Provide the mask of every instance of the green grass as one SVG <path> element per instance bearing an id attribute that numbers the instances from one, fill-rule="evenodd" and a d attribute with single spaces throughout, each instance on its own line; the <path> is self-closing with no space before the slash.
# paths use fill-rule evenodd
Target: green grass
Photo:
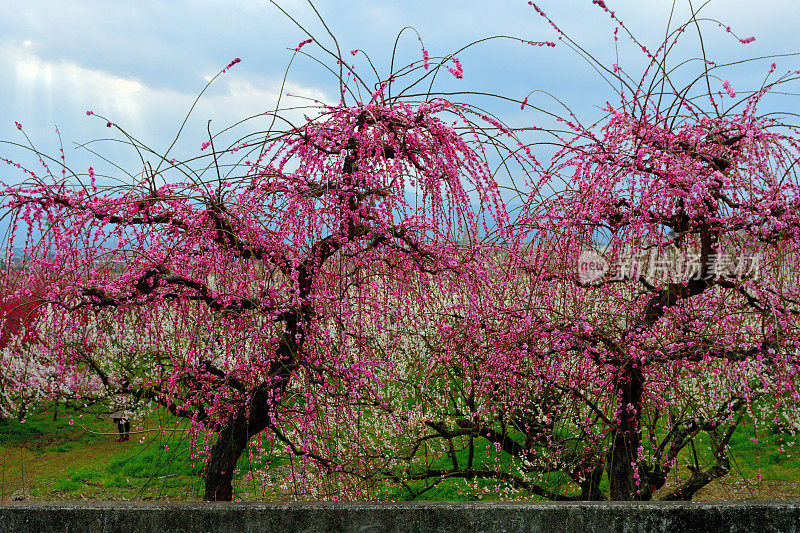
<path id="1" fill-rule="evenodd" d="M 30 412 L 24 422 L 13 420 L 0 420 L 0 459 L 3 463 L 0 498 L 7 499 L 16 491 L 24 490 L 28 497 L 43 499 L 200 499 L 203 489 L 203 461 L 192 453 L 184 433 L 185 422 L 162 410 L 150 414 L 144 422 L 145 432 L 132 434 L 130 442 L 116 443 L 116 427 L 101 408 L 80 413 L 60 407 L 55 421 L 51 407 Z M 239 460 L 238 469 L 242 476 L 242 482 L 237 483 L 238 496 L 249 499 L 263 497 L 262 487 L 243 481 L 248 471 L 262 468 L 268 461 L 272 469 L 288 462 L 286 457 L 274 456 L 261 457 L 251 462 L 246 454 Z"/>
<path id="2" fill-rule="evenodd" d="M 90 444 L 102 440 L 103 436 L 92 432 L 102 433 L 114 430 L 113 426 L 102 420 L 102 415 L 98 409 L 89 409 L 84 414 L 71 411 L 64 412 L 63 406 L 60 415 L 54 420 L 52 410 L 42 410 L 30 412 L 22 422 L 15 419 L 9 420 L 0 420 L 0 446 L 23 447 L 35 453 L 43 453 L 47 451 L 68 451 L 78 445 Z"/>
<path id="3" fill-rule="evenodd" d="M 715 483 L 726 485 L 738 481 L 744 481 L 741 496 L 751 498 L 758 492 L 752 488 L 764 481 L 764 491 L 770 491 L 769 483 L 782 482 L 796 484 L 796 489 L 800 489 L 800 437 L 774 431 L 769 428 L 754 428 L 750 418 L 746 417 L 732 436 L 728 452 L 731 468 L 730 473 Z M 471 500 L 480 499 L 487 500 L 506 499 L 513 496 L 535 499 L 539 498 L 513 489 L 510 484 L 492 480 L 466 480 L 453 478 L 441 481 L 437 480 L 410 482 L 406 486 L 397 484 L 378 492 L 381 498 L 397 500 Z M 504 467 L 509 464 L 509 456 L 504 453 L 495 453 L 494 446 L 481 439 L 475 439 L 474 450 L 474 469 L 492 469 L 496 463 Z M 565 473 L 557 472 L 548 475 L 546 482 L 537 484 L 555 493 L 576 496 L 581 492 L 578 487 Z M 708 435 L 701 432 L 695 440 L 695 449 L 701 468 L 707 468 L 717 461 L 712 453 Z M 683 481 L 691 475 L 686 465 L 694 462 L 694 454 L 691 447 L 687 445 L 681 452 L 673 476 L 677 473 Z M 465 468 L 468 453 L 466 436 L 454 439 L 457 448 L 456 457 L 461 468 Z M 452 459 L 442 456 L 434 459 L 427 459 L 430 469 L 452 469 Z M 433 482 L 439 482 L 436 486 L 414 498 L 407 486 L 417 493 Z M 600 492 L 607 494 L 609 482 L 605 472 L 600 483 Z M 664 491 L 672 490 L 676 481 L 673 477 L 670 485 Z M 735 498 L 731 488 L 724 489 Z"/>
<path id="4" fill-rule="evenodd" d="M 55 421 L 52 408 L 29 413 L 24 424 L 14 420 L 0 421 L 0 457 L 3 463 L 0 497 L 7 499 L 22 489 L 29 499 L 162 499 L 186 500 L 199 499 L 203 491 L 202 461 L 193 456 L 179 421 L 163 411 L 156 411 L 145 420 L 145 426 L 151 430 L 141 435 L 133 435 L 130 443 L 116 443 L 114 437 L 115 427 L 102 412 L 84 413 L 82 417 L 61 407 Z M 800 482 L 800 450 L 794 437 L 762 429 L 757 431 L 750 424 L 743 424 L 732 437 L 730 452 L 732 471 L 728 477 L 754 481 L 759 473 L 764 480 L 792 483 Z M 240 475 L 236 484 L 237 497 L 244 499 L 284 499 L 277 487 L 288 459 L 280 455 L 258 458 L 251 464 L 246 453 L 237 464 Z M 447 479 L 419 496 L 416 500 L 496 500 L 519 495 L 509 487 L 491 480 Z M 407 500 L 412 496 L 403 486 L 386 482 L 375 490 L 378 499 Z M 475 440 L 475 468 L 490 468 L 495 460 L 494 450 L 487 455 L 485 441 Z M 563 491 L 575 491 L 563 474 L 550 475 L 548 487 Z M 710 464 L 713 459 L 704 435 L 695 444 L 701 464 Z M 246 480 L 246 472 L 262 470 L 267 461 L 273 473 L 264 482 Z M 450 464 L 440 457 L 429 464 L 434 468 L 447 468 Z M 467 449 L 458 452 L 459 462 L 466 465 Z M 682 454 L 679 464 L 689 463 L 688 449 Z M 501 464 L 509 460 L 500 453 Z M 414 487 L 418 490 L 424 486 L 418 482 Z"/>
<path id="5" fill-rule="evenodd" d="M 747 478 L 751 478 L 759 473 L 765 478 L 783 481 L 798 481 L 800 477 L 800 436 L 795 436 L 769 431 L 754 431 L 751 425 L 744 425 L 735 432 L 731 439 L 731 461 L 734 474 L 738 473 Z M 756 438 L 758 442 L 751 440 Z"/>

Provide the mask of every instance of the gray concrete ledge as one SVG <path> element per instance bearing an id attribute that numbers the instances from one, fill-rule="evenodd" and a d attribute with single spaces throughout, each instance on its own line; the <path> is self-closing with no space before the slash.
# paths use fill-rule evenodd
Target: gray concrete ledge
<path id="1" fill-rule="evenodd" d="M 482 503 L 460 502 L 411 503 L 214 503 L 162 502 L 158 503 L 84 502 L 0 503 L 0 532 L 30 533 L 193 532 L 407 532 L 613 532 L 767 532 L 800 533 L 800 501 L 785 502 L 665 503 Z"/>

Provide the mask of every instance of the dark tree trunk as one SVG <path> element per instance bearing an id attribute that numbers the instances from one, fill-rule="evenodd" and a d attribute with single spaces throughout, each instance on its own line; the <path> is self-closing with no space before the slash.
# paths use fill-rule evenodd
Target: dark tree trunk
<path id="1" fill-rule="evenodd" d="M 291 368 L 283 365 L 281 372 L 273 377 L 271 381 L 263 383 L 252 392 L 248 409 L 241 408 L 222 428 L 212 449 L 205 470 L 205 490 L 204 499 L 208 501 L 231 501 L 233 496 L 232 480 L 238 460 L 246 449 L 250 439 L 268 427 L 272 422 L 275 406 L 279 404 L 289 380 Z"/>
<path id="2" fill-rule="evenodd" d="M 208 501 L 231 501 L 233 497 L 232 481 L 237 462 L 246 448 L 248 440 L 245 421 L 238 419 L 226 425 L 220 433 L 215 444 L 212 449 L 205 471 L 205 490 L 204 499 Z"/>
<path id="3" fill-rule="evenodd" d="M 650 492 L 644 490 L 644 486 L 647 482 L 645 472 L 639 472 L 639 485 L 636 484 L 636 466 L 638 462 L 639 448 L 641 444 L 641 401 L 644 378 L 641 366 L 633 363 L 629 363 L 623 368 L 617 384 L 619 403 L 616 424 L 613 434 L 612 444 L 608 459 L 608 474 L 610 482 L 610 500 L 638 500 Z M 642 489 L 641 493 L 637 495 L 637 489 Z"/>
<path id="4" fill-rule="evenodd" d="M 580 483 L 581 491 L 580 500 L 585 501 L 601 501 L 605 499 L 600 489 L 600 488 L 603 471 L 602 465 L 587 473 L 585 479 Z"/>
<path id="5" fill-rule="evenodd" d="M 241 408 L 233 418 L 224 425 L 214 446 L 206 466 L 205 497 L 207 501 L 232 501 L 232 480 L 237 461 L 246 448 L 250 438 L 267 428 L 272 422 L 275 407 L 279 404 L 293 372 L 298 366 L 298 357 L 305 339 L 305 324 L 314 317 L 314 310 L 308 301 L 315 275 L 321 266 L 340 249 L 345 241 L 365 236 L 364 229 L 356 224 L 356 215 L 359 211 L 360 200 L 353 194 L 343 207 L 351 214 L 343 224 L 344 239 L 327 237 L 315 243 L 307 259 L 296 268 L 299 299 L 303 304 L 298 308 L 285 312 L 281 318 L 286 323 L 283 339 L 277 350 L 277 356 L 269 371 L 270 379 L 257 387 L 251 396 L 248 409 Z M 353 148 L 346 157 L 342 170 L 346 185 L 355 187 L 350 177 L 357 169 L 358 150 Z M 371 246 L 375 246 L 379 241 L 374 241 Z"/>
<path id="6" fill-rule="evenodd" d="M 232 480 L 237 463 L 251 438 L 271 425 L 275 409 L 279 405 L 291 378 L 292 373 L 297 367 L 297 354 L 304 338 L 302 324 L 298 322 L 296 315 L 287 315 L 286 320 L 287 326 L 283 341 L 279 346 L 276 360 L 272 363 L 269 374 L 270 379 L 262 383 L 251 392 L 247 406 L 240 408 L 222 428 L 212 449 L 205 470 L 205 489 L 204 500 L 209 501 L 231 501 L 233 496 Z"/>

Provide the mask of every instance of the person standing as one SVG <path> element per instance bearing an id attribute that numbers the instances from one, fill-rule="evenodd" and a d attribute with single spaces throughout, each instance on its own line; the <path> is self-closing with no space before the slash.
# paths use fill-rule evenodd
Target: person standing
<path id="1" fill-rule="evenodd" d="M 130 421 L 133 413 L 127 408 L 127 398 L 121 394 L 113 395 L 112 402 L 112 411 L 109 415 L 117 426 L 119 434 L 118 442 L 130 440 Z"/>

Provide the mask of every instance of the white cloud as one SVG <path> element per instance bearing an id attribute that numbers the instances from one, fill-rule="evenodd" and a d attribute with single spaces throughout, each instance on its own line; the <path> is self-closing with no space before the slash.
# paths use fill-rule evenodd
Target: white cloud
<path id="1" fill-rule="evenodd" d="M 20 117 L 20 121 L 52 124 L 58 117 L 55 109 L 70 109 L 72 114 L 89 109 L 103 109 L 104 114 L 139 128 L 146 104 L 149 89 L 137 80 L 122 78 L 106 72 L 88 69 L 70 61 L 52 62 L 43 60 L 31 50 L 32 46 L 28 41 L 19 46 L 6 44 L 0 48 L 0 66 L 6 78 L 14 80 L 14 88 L 12 106 L 15 117 Z"/>
<path id="2" fill-rule="evenodd" d="M 96 117 L 81 117 L 87 120 L 75 120 L 88 110 L 107 118 L 158 151 L 167 147 L 203 86 L 199 84 L 195 93 L 187 93 L 168 88 L 155 88 L 139 80 L 120 76 L 110 72 L 88 68 L 71 61 L 52 62 L 44 60 L 23 43 L 13 44 L 0 45 L 0 75 L 13 82 L 12 103 L 12 120 L 19 120 L 34 138 L 52 136 L 53 123 L 59 123 L 63 134 L 82 141 L 106 135 L 106 129 L 98 126 Z M 185 131 L 183 144 L 187 151 L 197 150 L 206 136 L 206 120 L 213 119 L 213 131 L 217 131 L 246 117 L 274 110 L 279 97 L 280 85 L 279 80 L 249 75 L 241 70 L 233 69 L 216 80 L 194 109 L 191 122 Z M 326 100 L 325 93 L 313 87 L 288 84 L 283 91 L 322 101 Z M 302 118 L 300 112 L 292 112 L 288 118 L 295 120 Z M 282 106 L 299 105 L 284 98 Z"/>

